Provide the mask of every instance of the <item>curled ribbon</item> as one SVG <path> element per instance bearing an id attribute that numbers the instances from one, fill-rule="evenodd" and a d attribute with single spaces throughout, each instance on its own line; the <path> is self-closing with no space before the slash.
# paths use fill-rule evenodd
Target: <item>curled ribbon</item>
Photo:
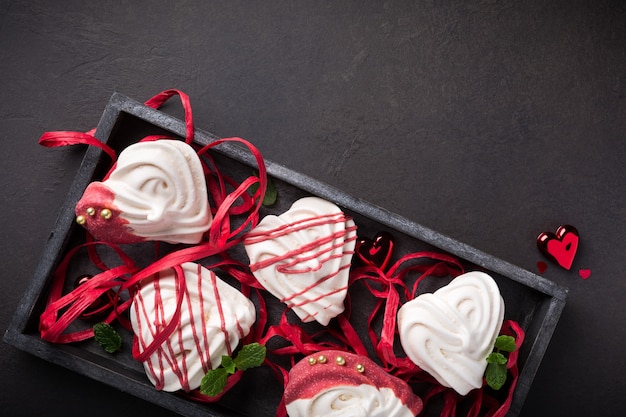
<path id="1" fill-rule="evenodd" d="M 156 260 L 144 268 L 138 268 L 129 257 L 118 246 L 102 242 L 94 242 L 87 232 L 87 243 L 69 251 L 53 275 L 51 288 L 45 309 L 40 318 L 40 331 L 42 339 L 57 343 L 70 343 L 93 337 L 93 329 L 88 329 L 67 333 L 63 333 L 80 314 L 105 292 L 115 288 L 117 293 L 115 309 L 104 321 L 110 322 L 117 318 L 126 325 L 120 313 L 129 307 L 130 301 L 123 301 L 118 295 L 126 291 L 132 295 L 136 286 L 143 280 L 161 271 L 211 256 L 223 253 L 241 240 L 246 229 L 256 226 L 267 183 L 265 163 L 259 150 L 249 142 L 240 138 L 223 138 L 210 143 L 197 151 L 201 159 L 211 198 L 220 204 L 214 209 L 214 218 L 204 240 L 199 244 L 172 252 Z M 208 151 L 224 142 L 236 142 L 244 144 L 252 154 L 258 167 L 258 176 L 249 177 L 239 184 L 231 178 L 223 175 L 213 161 Z M 81 247 L 87 247 L 92 264 L 104 271 L 64 296 L 62 291 L 70 261 Z M 40 139 L 40 143 L 47 147 L 81 144 L 94 145 L 104 150 L 112 159 L 113 163 L 109 173 L 115 168 L 116 153 L 112 149 L 94 137 L 93 130 L 87 133 L 73 132 L 47 132 Z M 179 90 L 166 90 L 145 102 L 149 107 L 158 108 L 170 98 L 179 95 L 185 111 L 186 143 L 192 143 L 194 135 L 191 107 L 188 96 Z M 104 245 L 113 249 L 122 260 L 122 265 L 110 268 L 99 258 L 94 247 L 99 245 Z M 231 227 L 231 215 L 246 215 L 244 222 L 235 228 Z M 158 140 L 166 137 L 160 136 L 146 136 L 142 141 Z M 167 326 L 159 340 L 167 337 L 173 326 Z M 248 192 L 253 184 L 259 184 L 258 188 L 251 197 Z M 236 275 L 241 279 L 246 278 L 244 284 L 252 281 L 240 272 Z M 156 342 L 146 347 L 148 352 L 156 348 Z"/>
<path id="2" fill-rule="evenodd" d="M 39 138 L 39 144 L 46 147 L 55 147 L 82 144 L 98 147 L 104 151 L 111 159 L 113 164 L 117 160 L 117 156 L 114 150 L 109 146 L 98 139 L 94 136 L 96 129 L 93 129 L 87 132 L 62 131 L 46 132 Z M 185 142 L 190 144 L 193 140 L 194 136 L 194 127 L 190 101 L 188 96 L 184 92 L 174 89 L 170 89 L 162 92 L 147 100 L 144 104 L 149 107 L 157 109 L 173 96 L 178 95 L 185 112 L 186 137 Z"/>
<path id="3" fill-rule="evenodd" d="M 329 349 L 353 352 L 367 356 L 367 352 L 356 332 L 350 323 L 346 315 L 341 315 L 336 317 L 342 332 L 328 328 L 315 334 L 308 334 L 299 324 L 289 323 L 286 309 L 282 314 L 278 324 L 271 326 L 258 342 L 267 346 L 271 346 L 270 340 L 275 338 L 283 341 L 282 346 L 268 348 L 268 353 L 278 356 L 284 356 L 288 357 L 292 367 L 300 356 L 305 356 L 320 351 Z M 285 388 L 289 381 L 288 370 L 276 361 L 266 358 L 265 364 L 271 368 L 278 379 L 282 381 Z M 284 396 L 280 402 L 276 413 L 277 417 L 287 417 Z"/>
<path id="4" fill-rule="evenodd" d="M 103 294 L 112 289 L 119 287 L 124 277 L 139 270 L 130 257 L 123 252 L 119 247 L 101 242 L 88 242 L 71 249 L 56 269 L 52 278 L 52 284 L 49 294 L 46 307 L 40 318 L 39 330 L 43 340 L 58 343 L 69 343 L 84 340 L 93 336 L 93 332 L 91 328 L 68 333 L 63 333 L 81 314 L 85 310 Z M 112 249 L 122 261 L 121 265 L 110 268 L 103 264 L 101 260 L 97 258 L 97 266 L 104 270 L 68 294 L 62 295 L 64 282 L 70 262 L 80 249 L 88 247 L 92 250 L 99 245 L 103 245 Z M 122 316 L 119 314 L 129 307 L 129 302 L 116 303 L 121 300 L 118 289 L 113 310 L 103 321 L 109 323 Z"/>
<path id="5" fill-rule="evenodd" d="M 387 272 L 377 266 L 371 265 L 353 269 L 350 275 L 350 285 L 362 280 L 368 290 L 377 300 L 374 308 L 368 318 L 368 333 L 378 357 L 388 371 L 407 366 L 395 355 L 393 346 L 396 328 L 396 318 L 402 295 L 405 300 L 414 297 L 419 284 L 424 278 L 434 275 L 447 275 L 456 276 L 463 272 L 463 268 L 457 259 L 449 255 L 427 251 L 405 255 L 393 264 Z M 382 324 L 379 338 L 373 324 L 384 306 Z M 420 274 L 414 282 L 411 292 L 407 286 L 406 279 L 408 274 L 416 272 Z"/>
<path id="6" fill-rule="evenodd" d="M 462 397 L 451 389 L 435 384 L 423 397 L 424 407 L 435 397 L 439 395 L 443 395 L 443 406 L 440 413 L 440 417 L 453 417 L 457 416 L 458 406 L 462 401 L 467 408 L 467 412 L 466 417 L 478 417 L 482 411 L 485 417 L 504 417 L 507 413 L 511 405 L 513 394 L 519 378 L 519 372 L 517 360 L 519 353 L 519 349 L 523 342 L 525 337 L 524 331 L 515 321 L 509 320 L 505 320 L 502 326 L 500 333 L 514 337 L 517 349 L 509 354 L 507 368 L 511 376 L 506 396 L 502 402 L 492 395 L 485 381 L 481 388 L 471 391 L 466 397 Z"/>

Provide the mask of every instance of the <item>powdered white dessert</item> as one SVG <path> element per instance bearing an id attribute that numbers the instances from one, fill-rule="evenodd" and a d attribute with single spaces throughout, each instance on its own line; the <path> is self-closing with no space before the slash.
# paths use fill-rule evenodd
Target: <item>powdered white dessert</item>
<path id="1" fill-rule="evenodd" d="M 435 378 L 441 385 L 452 388 L 460 394 L 465 395 L 471 390 L 482 386 L 483 376 L 487 365 L 486 358 L 492 352 L 494 344 L 502 325 L 504 314 L 504 302 L 495 282 L 487 273 L 472 271 L 455 278 L 452 282 L 433 293 L 423 294 L 403 305 L 398 312 L 398 325 L 402 347 L 411 360 Z"/>
<path id="2" fill-rule="evenodd" d="M 112 243 L 133 243 L 148 240 L 155 240 L 173 243 L 198 243 L 210 226 L 212 218 L 208 202 L 207 189 L 202 166 L 199 157 L 191 146 L 181 141 L 164 139 L 132 144 L 121 152 L 115 167 L 108 177 L 101 182 L 93 182 L 88 186 L 76 207 L 77 222 L 82 225 L 97 239 Z"/>
<path id="3" fill-rule="evenodd" d="M 414 417 L 422 411 L 423 405 L 421 398 L 417 396 L 405 382 L 387 373 L 367 357 L 339 351 L 329 350 L 310 355 L 295 365 L 289 373 L 289 381 L 285 389 L 285 402 L 289 417 L 352 417 L 356 416 L 379 417 Z"/>
<path id="4" fill-rule="evenodd" d="M 331 319 L 343 312 L 348 283 L 350 265 L 355 246 L 356 234 L 356 227 L 352 219 L 346 217 L 339 207 L 332 203 L 317 197 L 307 197 L 294 202 L 290 209 L 279 216 L 270 215 L 263 218 L 256 228 L 246 235 L 244 241 L 245 249 L 250 260 L 250 268 L 257 280 L 272 294 L 283 302 L 297 314 L 303 322 L 317 321 L 323 325 L 327 325 Z"/>
<path id="5" fill-rule="evenodd" d="M 255 307 L 251 301 L 237 290 L 221 280 L 211 271 L 198 264 L 189 262 L 181 265 L 178 269 L 184 288 L 177 284 L 175 269 L 166 270 L 143 282 L 141 290 L 134 297 L 130 312 L 132 326 L 140 354 L 163 331 L 174 318 L 177 302 L 177 293 L 183 294 L 180 306 L 180 316 L 176 322 L 174 330 L 149 357 L 144 363 L 144 368 L 148 377 L 157 389 L 167 391 L 183 390 L 188 391 L 198 388 L 204 375 L 210 370 L 220 365 L 222 356 L 226 355 L 230 356 L 238 345 L 240 340 L 248 334 L 256 319 Z"/>

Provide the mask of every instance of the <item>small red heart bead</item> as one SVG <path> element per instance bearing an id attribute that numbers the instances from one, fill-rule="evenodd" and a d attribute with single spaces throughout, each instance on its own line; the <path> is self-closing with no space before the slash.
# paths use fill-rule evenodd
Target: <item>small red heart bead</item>
<path id="1" fill-rule="evenodd" d="M 367 265 L 376 266 L 384 270 L 391 258 L 393 247 L 393 238 L 391 234 L 387 232 L 380 232 L 373 239 L 365 238 L 361 238 L 357 239 L 355 250 L 358 257 L 361 261 Z"/>
<path id="2" fill-rule="evenodd" d="M 576 228 L 570 225 L 561 225 L 556 231 L 556 233 L 546 232 L 541 232 L 537 238 L 537 245 L 540 251 L 546 256 L 556 262 L 565 269 L 570 270 L 578 248 L 579 238 L 579 234 Z"/>

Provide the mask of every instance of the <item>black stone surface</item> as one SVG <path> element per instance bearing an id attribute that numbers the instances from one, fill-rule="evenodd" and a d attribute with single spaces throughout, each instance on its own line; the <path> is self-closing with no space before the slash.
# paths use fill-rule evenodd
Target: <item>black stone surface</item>
<path id="1" fill-rule="evenodd" d="M 623 271 L 626 229 L 626 141 L 626 9 L 622 1 L 341 2 L 313 3 L 188 2 L 158 3 L 0 1 L 0 74 L 2 81 L 0 120 L 2 266 L 0 328 L 6 329 L 29 282 L 86 149 L 81 147 L 49 150 L 36 144 L 40 134 L 50 130 L 87 130 L 95 126 L 113 90 L 142 101 L 167 88 L 179 88 L 191 96 L 196 126 L 222 136 L 242 136 L 254 142 L 268 158 L 527 270 L 537 272 L 536 262 L 545 260 L 534 245 L 537 234 L 570 223 L 580 231 L 581 244 L 571 272 L 549 262 L 543 277 L 569 288 L 568 301 L 523 408 L 521 416 L 586 415 L 621 416 L 626 406 L 626 389 L 622 381 L 626 366 L 621 347 L 626 344 Z M 171 412 L 1 343 L 0 404 L 4 416 L 94 416 L 166 416 Z M 579 268 L 592 269 L 587 281 L 578 276 Z M 169 103 L 165 109 L 180 116 L 179 107 Z"/>

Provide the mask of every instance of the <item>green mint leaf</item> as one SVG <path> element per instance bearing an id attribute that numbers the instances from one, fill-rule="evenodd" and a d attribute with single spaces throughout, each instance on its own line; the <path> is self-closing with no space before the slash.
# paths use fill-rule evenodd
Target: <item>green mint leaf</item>
<path id="1" fill-rule="evenodd" d="M 230 356 L 224 355 L 223 354 L 221 364 L 223 368 L 225 368 L 228 374 L 234 374 L 236 370 L 236 368 L 235 364 L 233 360 Z"/>
<path id="2" fill-rule="evenodd" d="M 277 199 L 278 193 L 277 189 L 273 181 L 268 177 L 267 176 L 268 181 L 265 196 L 264 195 L 263 205 L 267 206 L 271 206 L 275 203 Z"/>
<path id="3" fill-rule="evenodd" d="M 263 200 L 262 204 L 265 206 L 270 206 L 274 204 L 277 200 L 278 192 L 276 187 L 274 183 L 269 176 L 267 179 L 267 185 L 265 194 Z M 259 183 L 254 183 L 249 188 L 249 192 L 253 195 L 257 191 L 259 187 Z M 256 171 L 253 175 L 258 177 L 258 173 Z"/>
<path id="4" fill-rule="evenodd" d="M 507 362 L 507 358 L 502 354 L 497 352 L 494 352 L 490 353 L 486 360 L 490 364 L 494 364 L 505 365 Z"/>
<path id="5" fill-rule="evenodd" d="M 222 393 L 227 384 L 228 374 L 227 370 L 224 368 L 216 368 L 218 369 L 211 370 L 205 375 L 201 381 L 200 390 L 201 393 L 208 396 L 216 396 Z"/>
<path id="6" fill-rule="evenodd" d="M 512 352 L 516 350 L 517 348 L 514 337 L 505 335 L 501 335 L 499 336 L 498 336 L 495 342 L 495 348 L 502 351 L 508 352 Z"/>
<path id="7" fill-rule="evenodd" d="M 106 323 L 102 322 L 94 325 L 93 328 L 94 333 L 94 337 L 97 343 L 101 345 L 107 353 L 113 353 L 121 349 L 122 340 L 120 335 L 113 327 Z"/>
<path id="8" fill-rule="evenodd" d="M 252 183 L 248 189 L 250 194 L 253 196 L 259 188 L 259 183 L 254 183 L 253 185 Z"/>
<path id="9" fill-rule="evenodd" d="M 493 363 L 488 363 L 485 374 L 486 380 L 488 385 L 495 390 L 499 390 L 505 384 L 507 377 L 507 370 L 505 364 Z"/>
<path id="10" fill-rule="evenodd" d="M 243 346 L 241 350 L 238 354 L 234 361 L 236 367 L 240 370 L 244 370 L 249 368 L 258 367 L 262 365 L 264 361 L 266 354 L 266 347 L 258 343 L 254 343 Z"/>

